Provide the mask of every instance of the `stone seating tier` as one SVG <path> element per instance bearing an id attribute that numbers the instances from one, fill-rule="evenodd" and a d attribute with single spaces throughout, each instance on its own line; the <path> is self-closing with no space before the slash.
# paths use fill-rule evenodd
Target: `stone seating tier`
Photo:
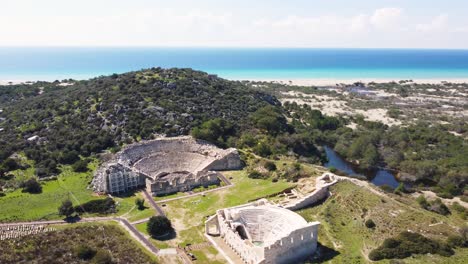
<path id="1" fill-rule="evenodd" d="M 295 230 L 308 224 L 302 217 L 288 210 L 281 208 L 269 206 L 260 206 L 253 208 L 244 208 L 232 213 L 233 221 L 242 223 L 246 228 L 251 237 L 253 242 L 261 242 L 265 245 L 271 244 Z"/>
<path id="2" fill-rule="evenodd" d="M 204 169 L 213 162 L 213 158 L 198 153 L 184 152 L 179 153 L 157 153 L 144 158 L 140 160 L 134 164 L 134 168 L 140 172 L 145 174 L 154 179 L 158 175 L 162 173 L 170 173 L 174 172 L 187 171 L 195 174 L 200 171 Z"/>

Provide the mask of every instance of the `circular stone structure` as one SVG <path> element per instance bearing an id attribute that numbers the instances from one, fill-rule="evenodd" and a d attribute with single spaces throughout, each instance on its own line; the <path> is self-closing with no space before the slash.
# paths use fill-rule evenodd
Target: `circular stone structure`
<path id="1" fill-rule="evenodd" d="M 299 215 L 289 210 L 275 206 L 265 205 L 260 206 L 243 208 L 235 211 L 233 210 L 228 211 L 232 220 L 237 226 L 236 228 L 243 239 L 249 239 L 255 244 L 261 246 L 268 246 L 272 244 L 281 237 L 285 237 L 295 230 L 303 227 L 307 225 L 307 222 Z"/>
<path id="2" fill-rule="evenodd" d="M 235 170 L 243 167 L 236 149 L 221 149 L 207 142 L 188 137 L 161 138 L 130 145 L 115 155 L 113 159 L 101 166 L 95 175 L 93 183 L 95 192 L 114 193 L 125 192 L 132 189 L 144 186 L 154 195 L 160 195 L 183 191 L 187 191 L 199 186 L 206 186 L 220 183 L 217 170 Z"/>
<path id="3" fill-rule="evenodd" d="M 246 263 L 296 263 L 305 259 L 313 254 L 317 246 L 317 238 L 319 222 L 315 222 L 309 223 L 298 214 L 289 210 L 270 203 L 265 198 L 255 202 L 235 207 L 218 210 L 216 215 L 209 218 L 206 223 L 206 234 L 213 236 L 221 236 L 224 242 L 232 248 L 242 259 Z"/>

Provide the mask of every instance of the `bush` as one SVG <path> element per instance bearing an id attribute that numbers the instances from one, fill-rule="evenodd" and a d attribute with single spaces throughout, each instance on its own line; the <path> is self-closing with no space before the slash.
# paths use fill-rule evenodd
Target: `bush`
<path id="1" fill-rule="evenodd" d="M 401 232 L 397 237 L 393 238 L 386 239 L 381 246 L 375 249 L 370 252 L 369 257 L 371 260 L 376 261 L 384 259 L 391 259 L 395 258 L 400 259 L 408 257 L 414 254 L 425 254 L 429 253 L 434 254 L 438 254 L 442 256 L 450 256 L 454 254 L 454 252 L 450 245 L 438 242 L 425 237 L 420 234 L 416 233 L 406 232 Z"/>
<path id="2" fill-rule="evenodd" d="M 440 199 L 436 199 L 436 200 L 430 203 L 430 207 L 427 209 L 429 210 L 437 213 L 442 215 L 446 215 L 450 214 L 450 210 L 448 208 Z"/>
<path id="3" fill-rule="evenodd" d="M 264 168 L 268 170 L 269 171 L 276 171 L 277 169 L 277 167 L 275 163 L 270 161 L 266 161 L 264 165 Z"/>
<path id="4" fill-rule="evenodd" d="M 365 226 L 368 228 L 375 228 L 376 226 L 376 225 L 372 219 L 369 219 L 365 221 Z"/>
<path id="5" fill-rule="evenodd" d="M 425 209 L 427 209 L 429 207 L 429 203 L 428 202 L 424 196 L 425 195 L 420 195 L 416 200 L 421 207 Z"/>
<path id="6" fill-rule="evenodd" d="M 460 247 L 464 247 L 468 246 L 467 243 L 463 237 L 455 235 L 452 235 L 447 238 L 447 245 L 453 248 Z"/>
<path id="7" fill-rule="evenodd" d="M 253 171 L 249 172 L 248 177 L 254 179 L 262 179 L 266 177 L 261 173 L 255 170 L 251 170 Z"/>
<path id="8" fill-rule="evenodd" d="M 163 216 L 154 216 L 149 219 L 149 221 L 147 225 L 147 230 L 149 234 L 153 237 L 156 237 L 164 235 L 169 233 L 173 231 L 172 225 L 170 220 L 167 217 Z"/>
<path id="9" fill-rule="evenodd" d="M 99 264 L 111 264 L 112 262 L 112 258 L 109 252 L 102 250 L 98 250 L 93 259 L 92 258 L 92 263 Z"/>
<path id="10" fill-rule="evenodd" d="M 42 187 L 38 181 L 34 178 L 31 178 L 22 184 L 23 190 L 23 192 L 27 192 L 33 194 L 37 194 L 42 192 Z"/>
<path id="11" fill-rule="evenodd" d="M 384 184 L 385 185 L 381 185 L 380 188 L 380 189 L 384 191 L 384 192 L 391 193 L 393 192 L 393 188 L 391 186 Z"/>
<path id="12" fill-rule="evenodd" d="M 399 195 L 406 192 L 405 187 L 403 183 L 400 183 L 398 187 L 393 191 L 394 193 Z"/>
<path id="13" fill-rule="evenodd" d="M 272 153 L 272 151 L 269 145 L 265 142 L 259 142 L 253 149 L 254 153 L 262 157 L 267 157 L 271 155 Z"/>
<path id="14" fill-rule="evenodd" d="M 79 246 L 75 248 L 75 256 L 82 260 L 89 260 L 93 258 L 96 254 L 96 251 L 90 247 L 86 245 L 79 245 Z"/>
<path id="15" fill-rule="evenodd" d="M 20 166 L 15 159 L 9 158 L 7 158 L 0 166 L 0 168 L 2 168 L 6 171 L 10 171 L 15 170 L 20 168 Z"/>
<path id="16" fill-rule="evenodd" d="M 73 171 L 76 172 L 87 172 L 88 170 L 88 166 L 87 168 L 88 162 L 87 160 L 79 160 L 73 164 L 72 167 Z"/>
<path id="17" fill-rule="evenodd" d="M 144 202 L 145 202 L 144 199 L 138 198 L 135 200 L 135 204 L 139 210 L 141 210 L 145 209 Z"/>

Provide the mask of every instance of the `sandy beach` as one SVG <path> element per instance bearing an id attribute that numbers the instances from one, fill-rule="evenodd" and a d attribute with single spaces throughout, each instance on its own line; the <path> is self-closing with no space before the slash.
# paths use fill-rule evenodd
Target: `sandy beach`
<path id="1" fill-rule="evenodd" d="M 389 82 L 395 81 L 396 83 L 402 79 L 379 79 L 381 78 L 374 79 L 368 78 L 370 79 L 355 78 L 357 79 L 254 79 L 251 81 L 259 81 L 276 82 L 286 84 L 304 86 L 334 86 L 337 84 L 351 84 L 357 82 L 367 83 L 374 82 L 380 83 Z M 448 79 L 412 79 L 412 81 L 416 83 L 439 84 L 443 82 L 460 83 L 468 83 L 468 78 L 462 79 L 464 78 L 450 78 Z"/>
<path id="2" fill-rule="evenodd" d="M 250 81 L 258 81 L 275 82 L 285 84 L 303 86 L 334 86 L 338 84 L 352 84 L 356 82 L 368 83 L 373 82 L 382 83 L 395 81 L 397 82 L 403 79 L 368 78 L 342 79 L 322 79 L 318 78 L 304 79 L 271 79 L 251 78 Z M 447 79 L 410 79 L 415 83 L 435 84 L 439 84 L 443 82 L 460 83 L 468 83 L 468 78 L 449 78 Z M 34 82 L 39 80 L 0 80 L 0 85 L 7 85 Z"/>

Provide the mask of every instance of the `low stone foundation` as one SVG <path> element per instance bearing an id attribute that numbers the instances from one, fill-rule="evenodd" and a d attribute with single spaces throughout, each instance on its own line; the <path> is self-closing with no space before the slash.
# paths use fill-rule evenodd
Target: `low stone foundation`
<path id="1" fill-rule="evenodd" d="M 329 196 L 329 192 L 328 187 L 333 185 L 340 180 L 333 174 L 329 173 L 325 173 L 316 179 L 316 189 L 311 193 L 299 199 L 295 200 L 290 203 L 283 206 L 285 208 L 291 210 L 298 210 L 312 205 L 324 200 Z"/>

